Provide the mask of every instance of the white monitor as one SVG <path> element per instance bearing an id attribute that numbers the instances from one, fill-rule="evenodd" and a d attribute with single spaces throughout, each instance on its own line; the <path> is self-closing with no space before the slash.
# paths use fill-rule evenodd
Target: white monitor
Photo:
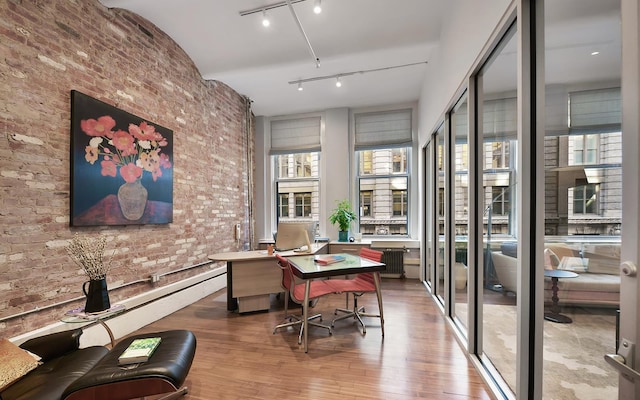
<path id="1" fill-rule="evenodd" d="M 278 228 L 275 239 L 275 249 L 278 251 L 284 251 L 297 249 L 303 246 L 308 246 L 309 250 L 312 241 L 315 241 L 315 232 L 316 222 L 283 222 L 278 224 Z"/>

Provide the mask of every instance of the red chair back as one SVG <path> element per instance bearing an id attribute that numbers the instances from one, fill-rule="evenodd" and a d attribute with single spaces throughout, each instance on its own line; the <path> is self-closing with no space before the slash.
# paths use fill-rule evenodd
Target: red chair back
<path id="1" fill-rule="evenodd" d="M 380 262 L 382 260 L 383 252 L 381 251 L 375 250 L 368 248 L 364 248 L 364 247 L 360 249 L 360 251 L 359 256 L 376 262 Z"/>
<path id="2" fill-rule="evenodd" d="M 291 291 L 291 290 L 294 285 L 294 281 L 292 275 L 291 268 L 287 259 L 279 254 L 275 254 L 277 262 L 282 270 L 282 285 L 287 291 Z"/>

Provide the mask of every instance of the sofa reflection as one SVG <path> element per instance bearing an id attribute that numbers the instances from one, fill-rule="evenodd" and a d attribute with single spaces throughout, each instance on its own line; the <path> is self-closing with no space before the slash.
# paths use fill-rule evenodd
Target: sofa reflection
<path id="1" fill-rule="evenodd" d="M 586 243 L 545 243 L 544 268 L 549 269 L 560 269 L 572 271 L 578 274 L 578 277 L 570 279 L 559 279 L 558 284 L 558 296 L 562 305 L 585 305 L 618 307 L 620 294 L 620 245 L 613 243 Z M 499 251 L 492 251 L 491 255 L 493 266 L 499 282 L 506 293 L 511 292 L 516 294 L 517 270 L 517 247 L 515 242 L 503 242 Z M 552 294 L 550 278 L 545 278 L 544 289 L 546 303 L 550 303 Z"/>

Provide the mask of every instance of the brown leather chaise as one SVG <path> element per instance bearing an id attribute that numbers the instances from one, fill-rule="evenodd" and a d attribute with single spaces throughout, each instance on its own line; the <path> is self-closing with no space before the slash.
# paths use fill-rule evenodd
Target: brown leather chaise
<path id="1" fill-rule="evenodd" d="M 195 355 L 196 343 L 195 335 L 191 331 L 177 330 L 142 334 L 128 337 L 122 340 L 110 351 L 102 345 L 79 349 L 79 338 L 83 331 L 79 330 L 62 332 L 30 340 L 19 346 L 43 357 L 43 364 L 3 391 L 0 395 L 1 400 L 49 400 L 53 399 L 80 400 L 125 400 L 168 393 L 163 399 L 174 399 L 187 393 L 187 388 L 182 386 L 186 379 Z M 118 366 L 118 358 L 135 338 L 161 337 L 161 343 L 147 362 L 131 366 Z"/>

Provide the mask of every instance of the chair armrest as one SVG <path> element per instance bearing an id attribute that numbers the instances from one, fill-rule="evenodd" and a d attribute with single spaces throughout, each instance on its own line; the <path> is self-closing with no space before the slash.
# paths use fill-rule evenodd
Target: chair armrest
<path id="1" fill-rule="evenodd" d="M 79 349 L 79 345 L 80 337 L 83 333 L 82 329 L 77 329 L 54 333 L 31 339 L 23 343 L 18 347 L 27 350 L 41 357 L 43 362 L 44 362 Z"/>

